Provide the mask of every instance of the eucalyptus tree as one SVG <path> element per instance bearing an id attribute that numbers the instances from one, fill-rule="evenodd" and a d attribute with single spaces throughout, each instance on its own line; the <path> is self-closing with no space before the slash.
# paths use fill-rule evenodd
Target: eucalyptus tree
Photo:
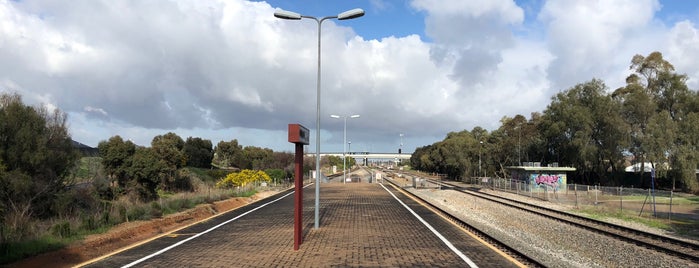
<path id="1" fill-rule="evenodd" d="M 507 176 L 507 166 L 518 166 L 523 164 L 523 162 L 542 162 L 542 138 L 537 128 L 541 115 L 537 113 L 532 113 L 532 119 L 528 120 L 525 116 L 519 114 L 512 118 L 505 116 L 500 120 L 501 126 L 496 130 L 492 132 L 484 147 L 488 150 L 490 159 L 495 166 L 495 170 L 499 176 Z"/>
<path id="2" fill-rule="evenodd" d="M 699 111 L 699 100 L 697 91 L 690 90 L 686 84 L 687 76 L 670 72 L 663 72 L 658 78 L 658 86 L 660 90 L 656 96 L 659 112 L 655 115 L 659 118 L 652 122 L 651 126 L 655 126 L 656 131 L 652 135 L 657 138 L 651 143 L 653 155 L 653 159 L 664 160 L 667 164 L 660 165 L 659 171 L 668 173 L 663 178 L 669 178 L 672 189 L 676 188 L 676 178 L 679 178 L 684 190 L 699 192 L 699 184 L 696 178 L 696 171 L 699 166 L 699 154 L 697 150 L 699 143 L 699 131 L 696 131 L 697 125 L 696 116 Z"/>
<path id="3" fill-rule="evenodd" d="M 635 55 L 631 61 L 630 68 L 635 72 L 626 79 L 627 85 L 616 90 L 613 95 L 617 99 L 623 102 L 622 115 L 631 128 L 630 132 L 631 144 L 629 150 L 634 156 L 635 160 L 641 162 L 641 172 L 642 182 L 646 184 L 649 179 L 649 175 L 645 175 L 645 163 L 649 162 L 658 172 L 662 180 L 667 180 L 672 177 L 670 184 L 675 187 L 675 177 L 679 177 L 684 188 L 696 191 L 696 176 L 694 172 L 699 161 L 696 151 L 697 144 L 696 137 L 699 132 L 690 132 L 695 126 L 693 114 L 699 112 L 694 104 L 696 93 L 688 89 L 686 85 L 687 75 L 676 74 L 673 65 L 663 58 L 661 52 L 652 52 L 647 56 Z"/>
<path id="4" fill-rule="evenodd" d="M 466 177 L 483 175 L 485 173 L 479 173 L 479 156 L 483 156 L 483 159 L 490 154 L 484 151 L 485 147 L 480 141 L 486 142 L 488 138 L 488 131 L 480 127 L 476 127 L 470 131 L 464 130 L 460 132 L 450 132 L 443 140 L 427 146 L 417 148 L 411 157 L 410 162 L 412 167 L 423 171 L 445 174 L 451 178 L 457 179 Z M 481 164 L 482 171 L 488 166 Z"/>
<path id="5" fill-rule="evenodd" d="M 473 161 L 474 157 L 474 147 L 477 147 L 478 142 L 471 132 L 465 131 L 459 132 L 450 132 L 445 139 L 437 144 L 437 148 L 438 152 L 441 156 L 442 160 L 439 164 L 441 173 L 445 173 L 452 178 L 462 178 L 469 175 L 475 170 Z"/>
<path id="6" fill-rule="evenodd" d="M 433 172 L 434 170 L 434 164 L 432 159 L 430 156 L 431 151 L 433 150 L 434 144 L 424 146 L 420 147 L 417 147 L 411 156 L 410 160 L 410 164 L 413 169 L 424 171 Z"/>
<path id="7" fill-rule="evenodd" d="M 606 95 L 606 85 L 600 80 L 593 79 L 556 95 L 545 111 L 539 129 L 547 142 L 548 162 L 559 162 L 563 165 L 572 165 L 577 169 L 576 173 L 582 178 L 584 183 L 609 182 L 608 170 L 616 170 L 621 164 L 623 159 L 622 150 L 625 146 L 627 140 L 624 135 L 625 129 L 624 121 L 619 117 L 620 106 L 619 102 Z"/>

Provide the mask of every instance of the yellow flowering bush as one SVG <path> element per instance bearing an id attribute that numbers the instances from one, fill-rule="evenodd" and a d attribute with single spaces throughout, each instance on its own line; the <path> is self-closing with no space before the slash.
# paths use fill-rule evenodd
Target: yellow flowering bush
<path id="1" fill-rule="evenodd" d="M 243 187 L 248 184 L 253 182 L 260 181 L 270 182 L 271 180 L 270 176 L 263 171 L 257 170 L 257 171 L 245 169 L 237 173 L 232 173 L 228 174 L 225 178 L 223 178 L 216 183 L 216 187 L 221 188 L 227 188 L 237 186 Z"/>

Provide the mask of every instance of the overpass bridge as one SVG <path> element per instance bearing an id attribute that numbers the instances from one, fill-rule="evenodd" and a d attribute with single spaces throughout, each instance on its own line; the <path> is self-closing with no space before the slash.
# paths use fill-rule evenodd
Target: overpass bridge
<path id="1" fill-rule="evenodd" d="M 382 153 L 360 152 L 347 152 L 345 157 L 351 157 L 357 159 L 380 159 L 387 160 L 391 159 L 393 160 L 397 159 L 404 160 L 409 160 L 413 153 L 400 153 L 402 154 L 394 153 Z M 328 152 L 324 153 L 320 153 L 321 157 L 326 156 L 333 156 L 342 157 L 344 153 L 340 152 Z M 305 156 L 311 157 L 316 155 L 314 153 L 306 153 Z"/>

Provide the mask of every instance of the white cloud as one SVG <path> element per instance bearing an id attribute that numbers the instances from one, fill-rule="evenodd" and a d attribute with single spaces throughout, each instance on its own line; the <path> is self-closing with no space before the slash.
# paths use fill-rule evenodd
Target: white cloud
<path id="1" fill-rule="evenodd" d="M 667 43 L 667 53 L 663 55 L 669 62 L 673 64 L 677 72 L 680 73 L 687 74 L 690 78 L 687 82 L 687 84 L 690 89 L 699 90 L 699 66 L 697 63 L 696 59 L 699 59 L 699 31 L 694 24 L 688 21 L 682 21 L 675 24 L 668 34 Z"/>
<path id="2" fill-rule="evenodd" d="M 580 1 L 547 1 L 539 15 L 539 19 L 544 22 L 547 27 L 547 37 L 550 50 L 555 58 L 548 71 L 554 90 L 564 90 L 576 84 L 595 78 L 607 79 L 606 74 L 620 70 L 627 69 L 632 56 L 644 51 L 632 51 L 640 45 L 633 43 L 644 39 L 640 35 L 653 35 L 654 30 L 650 27 L 654 13 L 661 7 L 656 0 L 601 1 Z M 621 81 L 626 77 L 613 77 Z"/>
<path id="3" fill-rule="evenodd" d="M 183 137 L 196 136 L 217 141 L 237 139 L 243 144 L 283 150 L 288 147 L 285 130 L 288 123 L 301 123 L 315 132 L 317 55 L 317 24 L 311 20 L 290 21 L 273 18 L 274 7 L 265 2 L 250 2 L 239 0 L 204 0 L 116 2 L 112 1 L 32 2 L 0 1 L 0 90 L 17 91 L 29 102 L 48 103 L 68 112 L 72 134 L 78 141 L 94 146 L 116 134 L 146 146 L 154 136 L 173 131 Z M 348 122 L 348 137 L 356 147 L 391 152 L 399 146 L 399 132 L 404 134 L 405 151 L 441 140 L 446 133 L 481 126 L 491 129 L 498 127 L 500 118 L 543 110 L 555 92 L 594 78 L 603 78 L 611 87 L 624 82 L 631 56 L 661 50 L 680 73 L 690 74 L 690 84 L 696 89 L 699 67 L 691 61 L 699 56 L 696 26 L 686 20 L 667 27 L 653 17 L 660 7 L 656 1 L 589 1 L 545 2 L 535 25 L 526 25 L 525 12 L 512 1 L 414 0 L 408 6 L 425 15 L 426 34 L 432 41 L 424 42 L 418 34 L 367 40 L 351 28 L 355 21 L 324 21 L 322 29 L 322 100 L 323 150 L 338 151 L 342 149 L 342 121 L 329 119 L 329 114 L 362 114 L 361 118 Z M 381 1 L 372 1 L 375 11 L 402 7 Z M 543 33 L 529 36 L 525 33 Z"/>
<path id="4" fill-rule="evenodd" d="M 426 10 L 432 15 L 437 16 L 465 16 L 478 18 L 496 15 L 499 19 L 506 23 L 510 23 L 514 24 L 519 23 L 524 19 L 523 11 L 512 0 L 473 1 L 454 0 L 415 0 L 411 3 L 415 8 Z"/>
<path id="5" fill-rule="evenodd" d="M 84 111 L 90 113 L 95 113 L 104 116 L 108 116 L 108 113 L 104 110 L 100 108 L 96 108 L 89 106 L 85 106 L 84 109 Z"/>

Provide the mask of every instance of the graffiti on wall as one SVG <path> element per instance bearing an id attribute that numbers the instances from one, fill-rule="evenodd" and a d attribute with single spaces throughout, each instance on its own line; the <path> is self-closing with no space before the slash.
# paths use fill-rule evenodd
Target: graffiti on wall
<path id="1" fill-rule="evenodd" d="M 560 179 L 562 179 L 557 175 L 551 175 L 543 174 L 539 174 L 536 178 L 535 180 L 536 184 L 543 184 L 552 185 L 556 185 L 558 184 Z"/>
<path id="2" fill-rule="evenodd" d="M 559 190 L 559 188 L 565 184 L 565 174 L 530 174 L 530 179 L 531 183 L 536 185 L 538 187 L 546 187 L 555 190 Z"/>

